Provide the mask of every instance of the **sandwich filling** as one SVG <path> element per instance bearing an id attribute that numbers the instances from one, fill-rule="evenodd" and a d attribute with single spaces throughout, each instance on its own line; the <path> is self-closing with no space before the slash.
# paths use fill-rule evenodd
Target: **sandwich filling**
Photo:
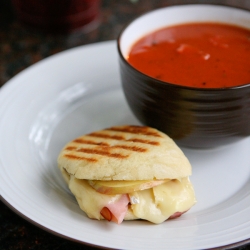
<path id="1" fill-rule="evenodd" d="M 88 216 L 90 218 L 99 220 L 104 219 L 120 224 L 124 220 L 143 219 L 151 222 L 157 224 L 161 223 L 166 220 L 178 217 L 190 209 L 196 202 L 194 190 L 189 178 L 187 177 L 181 179 L 167 180 L 146 181 L 138 183 L 137 181 L 125 182 L 127 181 L 115 181 L 114 185 L 111 180 L 106 182 L 100 181 L 99 185 L 94 181 L 77 179 L 73 175 L 63 174 L 68 176 L 67 180 L 70 190 L 74 195 L 80 207 Z M 126 194 L 126 190 L 130 190 L 134 182 L 134 191 Z M 120 183 L 119 187 L 116 191 L 116 187 Z M 145 182 L 145 186 L 141 184 Z M 144 187 L 145 189 L 139 190 Z"/>

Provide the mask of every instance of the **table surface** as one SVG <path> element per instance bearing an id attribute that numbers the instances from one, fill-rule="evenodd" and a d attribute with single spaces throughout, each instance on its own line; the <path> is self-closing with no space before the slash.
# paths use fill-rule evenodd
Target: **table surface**
<path id="1" fill-rule="evenodd" d="M 18 21 L 13 11 L 10 0 L 0 0 L 0 87 L 6 83 L 11 78 L 29 66 L 49 56 L 74 47 L 87 44 L 116 39 L 119 33 L 124 26 L 136 17 L 150 10 L 165 6 L 193 3 L 197 3 L 220 4 L 250 9 L 250 0 L 164 0 L 141 0 L 133 1 L 125 0 L 121 1 L 109 0 L 101 0 L 101 18 L 100 25 L 94 30 L 86 34 L 80 33 L 59 35 L 45 34 L 35 30 L 31 30 L 21 25 Z M 59 250 L 74 249 L 95 249 L 95 248 L 70 241 L 51 234 L 23 219 L 1 201 L 0 202 L 0 250 L 11 249 L 55 249 Z M 228 249 L 239 249 L 243 250 L 250 249 L 249 245 L 239 247 L 233 246 L 228 247 Z"/>

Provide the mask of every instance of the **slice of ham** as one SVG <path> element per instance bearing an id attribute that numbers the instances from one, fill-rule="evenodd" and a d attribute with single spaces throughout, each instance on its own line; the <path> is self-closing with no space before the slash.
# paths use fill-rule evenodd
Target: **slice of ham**
<path id="1" fill-rule="evenodd" d="M 116 222 L 114 223 L 121 224 L 128 210 L 128 205 L 130 201 L 129 197 L 127 194 L 123 194 L 122 196 L 121 194 L 121 198 L 113 203 L 108 204 L 104 207 L 102 209 L 100 212 L 100 213 L 106 220 Z M 179 217 L 184 213 L 188 211 L 183 211 L 185 212 L 176 212 L 167 219 L 173 219 Z"/>
<path id="2" fill-rule="evenodd" d="M 185 212 L 176 212 L 167 219 L 173 219 L 179 217 L 184 213 L 188 211 L 183 211 Z"/>
<path id="3" fill-rule="evenodd" d="M 123 194 L 122 196 L 121 194 L 121 198 L 113 203 L 108 204 L 104 207 L 102 209 L 100 212 L 101 214 L 106 220 L 116 222 L 114 223 L 121 224 L 128 210 L 128 204 L 130 201 L 130 200 L 127 194 Z"/>

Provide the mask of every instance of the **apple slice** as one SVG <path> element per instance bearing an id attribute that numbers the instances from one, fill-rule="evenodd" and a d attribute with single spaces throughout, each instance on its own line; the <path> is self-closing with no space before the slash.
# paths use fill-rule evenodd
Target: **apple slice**
<path id="1" fill-rule="evenodd" d="M 170 179 L 167 179 L 163 180 L 148 180 L 128 181 L 117 180 L 111 181 L 92 180 L 88 180 L 89 185 L 94 188 L 97 192 L 110 195 L 121 194 L 125 194 L 141 190 L 152 188 L 152 187 L 160 185 L 166 182 L 170 181 Z"/>

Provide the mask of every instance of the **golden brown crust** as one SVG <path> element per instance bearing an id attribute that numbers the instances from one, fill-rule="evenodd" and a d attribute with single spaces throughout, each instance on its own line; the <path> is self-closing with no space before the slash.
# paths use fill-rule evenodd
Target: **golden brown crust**
<path id="1" fill-rule="evenodd" d="M 155 129 L 144 126 L 132 126 L 126 125 L 124 126 L 117 126 L 94 132 L 77 138 L 66 145 L 61 152 L 58 158 L 59 167 L 64 169 L 70 174 L 79 179 L 106 180 L 141 180 L 164 179 L 175 179 L 191 175 L 191 165 L 183 153 L 175 143 L 165 134 Z"/>

